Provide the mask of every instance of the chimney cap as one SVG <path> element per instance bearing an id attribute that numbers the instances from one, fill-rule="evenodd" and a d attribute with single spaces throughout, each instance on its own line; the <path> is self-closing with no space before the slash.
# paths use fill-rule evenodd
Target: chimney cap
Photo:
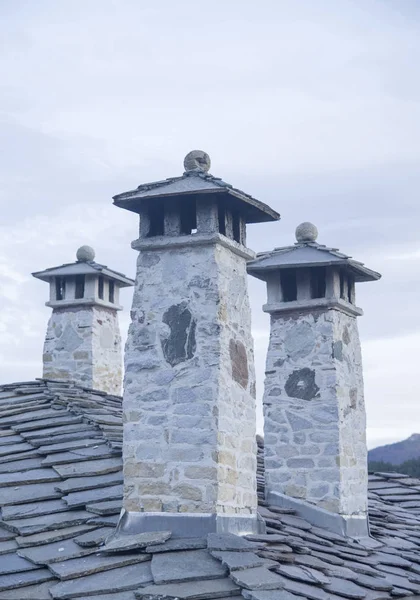
<path id="1" fill-rule="evenodd" d="M 95 251 L 91 246 L 87 245 L 82 245 L 84 246 L 79 247 L 77 251 L 76 256 L 78 262 L 87 262 L 94 261 L 95 257 Z"/>
<path id="2" fill-rule="evenodd" d="M 211 160 L 209 155 L 205 152 L 201 150 L 192 150 L 185 156 L 184 160 L 184 164 L 185 172 L 197 171 L 206 172 L 210 171 L 211 164 Z"/>
<path id="3" fill-rule="evenodd" d="M 313 224 L 309 222 L 304 222 L 297 226 L 295 232 L 295 236 L 298 243 L 315 242 L 318 236 L 318 231 L 317 227 Z"/>

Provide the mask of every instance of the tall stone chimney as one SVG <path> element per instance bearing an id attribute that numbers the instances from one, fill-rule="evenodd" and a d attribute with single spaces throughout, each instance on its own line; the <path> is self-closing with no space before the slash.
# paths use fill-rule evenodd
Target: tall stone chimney
<path id="1" fill-rule="evenodd" d="M 248 264 L 248 273 L 267 282 L 268 301 L 264 308 L 271 318 L 271 325 L 263 403 L 264 422 L 266 495 L 270 503 L 294 507 L 315 523 L 349 535 L 367 535 L 367 466 L 366 427 L 361 352 L 356 317 L 362 315 L 362 310 L 355 305 L 355 282 L 379 280 L 380 275 L 334 249 L 318 244 L 316 226 L 304 222 L 296 230 L 297 244 L 258 255 L 257 259 Z"/>
<path id="2" fill-rule="evenodd" d="M 43 377 L 48 379 L 71 380 L 80 385 L 114 394 L 121 394 L 122 382 L 122 363 L 121 340 L 117 312 L 123 308 L 119 304 L 119 288 L 134 285 L 133 280 L 94 261 L 95 255 L 94 250 L 88 246 L 83 246 L 77 250 L 77 261 L 34 273 L 33 276 L 50 284 L 50 300 L 45 304 L 53 309 L 48 325 L 44 346 L 43 361 Z"/>
<path id="3" fill-rule="evenodd" d="M 114 197 L 115 205 L 140 214 L 140 238 L 131 244 L 139 252 L 132 314 L 125 354 L 125 378 L 123 403 L 124 425 L 124 514 L 120 522 L 120 530 L 132 532 L 148 530 L 169 529 L 174 535 L 199 536 L 211 531 L 252 532 L 261 528 L 257 517 L 255 417 L 255 381 L 250 309 L 247 288 L 246 261 L 255 256 L 246 246 L 246 224 L 277 220 L 280 216 L 267 206 L 209 174 L 210 158 L 205 152 L 193 151 L 184 160 L 185 172 L 182 176 L 140 186 L 132 191 Z"/>

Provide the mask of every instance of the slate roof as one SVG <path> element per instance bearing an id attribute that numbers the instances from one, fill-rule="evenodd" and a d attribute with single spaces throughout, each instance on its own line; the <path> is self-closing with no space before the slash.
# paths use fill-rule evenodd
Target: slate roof
<path id="1" fill-rule="evenodd" d="M 58 276 L 69 276 L 95 274 L 99 273 L 118 282 L 121 288 L 122 287 L 134 286 L 134 280 L 117 271 L 109 268 L 105 265 L 103 265 L 94 261 L 77 261 L 75 262 L 63 264 L 56 267 L 51 267 L 39 272 L 33 272 L 32 275 L 36 278 L 48 282 L 52 278 Z"/>
<path id="2" fill-rule="evenodd" d="M 234 536 L 210 535 L 207 539 L 183 540 L 171 539 L 170 532 L 148 533 L 111 541 L 122 503 L 122 431 L 121 398 L 82 388 L 72 384 L 39 380 L 0 387 L 0 600 L 95 599 L 100 600 L 225 599 L 241 595 L 249 600 L 298 600 L 303 597 L 312 600 L 377 600 L 420 595 L 420 480 L 392 473 L 371 475 L 369 500 L 371 529 L 375 540 L 353 541 L 313 526 L 289 510 L 266 506 L 263 495 L 263 446 L 259 439 L 258 476 L 260 512 L 267 525 L 267 534 L 248 536 L 247 540 Z"/>
<path id="3" fill-rule="evenodd" d="M 293 245 L 285 247 L 279 247 L 267 252 L 258 253 L 256 259 L 248 262 L 247 267 L 248 272 L 252 273 L 255 277 L 266 280 L 265 271 L 289 268 L 295 268 L 325 266 L 335 265 L 344 267 L 353 273 L 355 280 L 359 282 L 376 280 L 380 279 L 381 275 L 365 266 L 364 264 L 341 252 L 337 249 L 320 244 L 316 242 L 298 242 Z"/>
<path id="4" fill-rule="evenodd" d="M 135 212 L 139 212 L 141 204 L 144 200 L 185 196 L 201 196 L 211 194 L 219 194 L 226 202 L 231 203 L 235 206 L 239 206 L 246 219 L 247 223 L 252 223 L 278 220 L 281 216 L 270 207 L 247 193 L 234 187 L 220 178 L 216 177 L 205 171 L 187 171 L 182 176 L 169 178 L 159 181 L 139 185 L 135 190 L 122 193 L 113 197 L 114 205 Z"/>

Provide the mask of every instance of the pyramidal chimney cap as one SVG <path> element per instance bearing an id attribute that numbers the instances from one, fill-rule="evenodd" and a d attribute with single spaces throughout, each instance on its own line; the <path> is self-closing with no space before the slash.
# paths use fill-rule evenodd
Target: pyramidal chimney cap
<path id="1" fill-rule="evenodd" d="M 309 222 L 303 222 L 296 228 L 295 235 L 297 242 L 300 243 L 315 242 L 318 236 L 318 231 L 317 227 L 313 224 Z"/>
<path id="2" fill-rule="evenodd" d="M 82 245 L 77 251 L 76 256 L 78 262 L 87 262 L 94 261 L 95 257 L 95 253 L 94 249 L 90 246 L 86 245 Z"/>
<path id="3" fill-rule="evenodd" d="M 184 164 L 185 172 L 192 172 L 197 171 L 208 172 L 211 166 L 211 160 L 209 156 L 206 152 L 199 150 L 193 150 L 186 155 L 184 159 Z"/>

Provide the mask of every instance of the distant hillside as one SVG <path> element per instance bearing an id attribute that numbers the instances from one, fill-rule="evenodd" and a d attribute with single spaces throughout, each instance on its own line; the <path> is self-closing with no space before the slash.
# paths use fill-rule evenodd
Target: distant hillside
<path id="1" fill-rule="evenodd" d="M 368 456 L 369 463 L 378 462 L 387 463 L 395 466 L 413 460 L 420 459 L 420 434 L 413 434 L 408 438 L 400 442 L 390 444 L 375 448 L 369 451 Z"/>

